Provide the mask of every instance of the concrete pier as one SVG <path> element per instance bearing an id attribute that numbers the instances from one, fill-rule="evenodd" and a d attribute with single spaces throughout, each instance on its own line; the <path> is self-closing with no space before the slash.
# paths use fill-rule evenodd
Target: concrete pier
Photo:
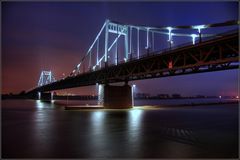
<path id="1" fill-rule="evenodd" d="M 130 85 L 126 84 L 122 86 L 115 86 L 107 84 L 108 85 L 104 85 L 104 89 L 103 93 L 104 97 L 103 100 L 103 104 L 104 108 L 109 109 L 121 109 L 132 108 L 132 90 Z"/>
<path id="2" fill-rule="evenodd" d="M 38 99 L 44 101 L 49 101 L 53 100 L 53 93 L 45 92 L 38 92 Z"/>

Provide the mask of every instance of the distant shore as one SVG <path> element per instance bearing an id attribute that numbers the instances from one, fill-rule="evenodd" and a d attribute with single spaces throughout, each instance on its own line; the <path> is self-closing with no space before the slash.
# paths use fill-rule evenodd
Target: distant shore
<path id="1" fill-rule="evenodd" d="M 188 106 L 198 106 L 202 105 L 200 106 L 205 105 L 217 105 L 232 104 L 238 104 L 239 102 L 239 100 L 233 100 L 235 101 L 220 102 L 215 102 L 201 103 L 194 103 L 186 104 L 172 105 L 164 105 L 164 106 L 169 107 L 173 107 Z"/>
<path id="2" fill-rule="evenodd" d="M 151 96 L 149 97 L 134 97 L 135 100 L 163 100 L 180 99 L 205 99 L 220 98 L 216 96 L 204 96 L 198 97 L 200 96 L 195 96 L 177 97 L 163 97 Z M 54 95 L 53 98 L 55 100 L 97 100 L 98 98 L 98 96 L 94 95 L 67 95 L 69 96 L 63 95 Z M 2 100 L 9 99 L 28 99 L 30 98 L 25 95 L 17 94 L 9 95 L 11 94 L 2 94 L 1 96 Z M 231 99 L 237 99 L 234 97 L 228 96 L 222 97 L 222 99 L 226 98 Z"/>

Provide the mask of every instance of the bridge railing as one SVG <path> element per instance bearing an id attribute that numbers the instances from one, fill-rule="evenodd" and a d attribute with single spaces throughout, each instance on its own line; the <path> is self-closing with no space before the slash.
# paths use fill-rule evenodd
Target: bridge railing
<path id="1" fill-rule="evenodd" d="M 213 36 L 208 37 L 204 37 L 202 40 L 206 41 L 209 40 L 216 38 L 218 38 L 228 35 L 236 33 L 238 33 L 238 29 L 232 29 L 234 30 L 229 30 L 225 32 L 219 33 Z"/>

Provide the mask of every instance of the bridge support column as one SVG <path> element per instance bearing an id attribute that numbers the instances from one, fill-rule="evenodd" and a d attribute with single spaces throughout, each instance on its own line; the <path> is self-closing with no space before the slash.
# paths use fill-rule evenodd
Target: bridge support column
<path id="1" fill-rule="evenodd" d="M 103 90 L 103 104 L 104 108 L 111 109 L 121 109 L 132 108 L 132 90 L 130 85 L 126 84 L 122 86 L 115 86 L 107 84 L 108 85 L 104 85 Z"/>
<path id="2" fill-rule="evenodd" d="M 38 100 L 46 101 L 50 101 L 53 100 L 53 94 L 50 92 L 45 93 L 43 92 L 38 92 Z"/>

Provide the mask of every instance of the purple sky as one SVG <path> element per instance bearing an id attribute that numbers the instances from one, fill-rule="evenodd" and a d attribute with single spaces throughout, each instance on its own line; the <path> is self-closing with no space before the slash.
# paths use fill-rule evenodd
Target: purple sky
<path id="1" fill-rule="evenodd" d="M 39 2 L 2 2 L 2 93 L 8 93 L 10 92 L 17 93 L 23 90 L 27 90 L 37 85 L 41 70 L 52 70 L 57 79 L 61 78 L 63 73 L 69 74 L 79 62 L 87 50 L 106 19 L 118 21 L 131 24 L 142 24 L 152 26 L 160 26 L 191 25 L 215 23 L 238 19 L 238 2 L 186 2 L 182 3 L 170 2 L 141 2 L 143 3 L 131 2 L 100 3 L 93 2 L 89 3 L 85 2 Z M 237 95 L 237 70 L 226 71 L 171 77 L 137 81 L 137 92 L 147 92 L 152 94 L 163 93 L 179 93 L 183 95 L 195 95 L 199 94 L 210 95 Z M 82 94 L 94 94 L 95 90 L 95 86 L 66 90 L 70 92 Z"/>

